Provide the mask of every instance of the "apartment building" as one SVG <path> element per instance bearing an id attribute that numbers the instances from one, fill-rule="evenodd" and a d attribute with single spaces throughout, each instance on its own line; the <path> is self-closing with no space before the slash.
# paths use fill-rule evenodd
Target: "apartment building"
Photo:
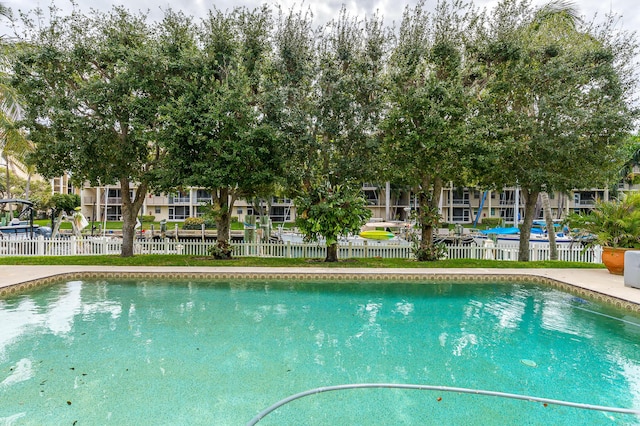
<path id="1" fill-rule="evenodd" d="M 507 223 L 514 223 L 516 217 L 520 219 L 524 216 L 524 203 L 517 188 L 507 188 L 497 191 L 483 191 L 475 188 L 459 187 L 450 184 L 442 189 L 440 208 L 443 223 L 481 224 L 484 218 L 501 218 Z M 211 202 L 211 194 L 202 188 L 191 188 L 185 191 L 168 194 L 147 194 L 140 215 L 153 215 L 156 221 L 180 222 L 189 217 L 198 217 L 203 215 L 202 205 Z M 407 189 L 395 188 L 388 184 L 379 185 L 371 183 L 364 183 L 363 190 L 374 219 L 409 221 L 417 205 L 417 196 Z M 57 190 L 79 193 L 81 197 L 82 211 L 87 218 L 96 221 L 108 221 L 121 220 L 122 204 L 121 189 L 117 186 L 74 188 L 62 178 L 51 186 Z M 591 189 L 572 190 L 570 194 L 558 193 L 549 194 L 552 214 L 554 219 L 560 219 L 572 212 L 585 212 L 594 207 L 596 201 L 600 199 L 609 199 L 612 195 L 608 189 Z M 241 222 L 245 221 L 247 215 L 259 215 L 267 213 L 274 223 L 295 221 L 296 210 L 291 199 L 273 197 L 269 200 L 262 200 L 257 206 L 245 200 L 237 200 L 231 215 Z M 640 191 L 640 185 L 631 185 L 620 182 L 615 192 Z M 543 219 L 542 204 L 538 202 L 536 208 L 536 219 Z M 135 188 L 130 195 L 135 196 Z"/>

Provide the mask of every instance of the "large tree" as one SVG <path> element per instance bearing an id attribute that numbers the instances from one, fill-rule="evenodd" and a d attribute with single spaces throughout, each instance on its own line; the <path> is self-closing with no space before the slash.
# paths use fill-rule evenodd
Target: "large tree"
<path id="1" fill-rule="evenodd" d="M 390 165 L 391 177 L 411 186 L 418 196 L 418 224 L 421 228 L 420 246 L 416 256 L 420 260 L 435 260 L 437 252 L 433 242 L 433 232 L 437 227 L 439 219 L 439 203 L 443 186 L 450 181 L 462 182 L 476 148 L 469 142 L 467 125 L 473 99 L 464 77 L 465 58 L 464 53 L 465 37 L 471 21 L 470 11 L 460 2 L 440 1 L 432 15 L 426 12 L 424 2 L 420 2 L 413 9 L 407 8 L 400 26 L 398 39 L 393 51 L 389 67 L 389 110 L 383 125 L 385 159 Z"/>
<path id="2" fill-rule="evenodd" d="M 604 185 L 614 172 L 620 169 L 621 153 L 636 114 L 629 104 L 635 77 L 629 64 L 636 51 L 636 44 L 633 37 L 615 27 L 612 17 L 600 26 L 582 24 L 572 4 L 564 2 L 552 2 L 540 8 L 532 8 L 528 1 L 504 0 L 494 9 L 485 29 L 484 41 L 477 52 L 477 75 L 485 84 L 479 94 L 481 103 L 476 122 L 479 138 L 491 146 L 493 154 L 487 162 L 485 177 L 498 186 L 520 187 L 524 198 L 525 212 L 520 231 L 519 260 L 526 261 L 529 257 L 529 239 L 536 203 L 541 192 L 566 191 L 576 188 Z"/>
<path id="3" fill-rule="evenodd" d="M 312 241 L 323 237 L 328 245 L 326 261 L 337 261 L 338 244 L 337 237 L 358 231 L 367 218 L 357 208 L 363 201 L 362 182 L 378 177 L 376 170 L 380 163 L 378 158 L 377 127 L 384 109 L 383 74 L 387 53 L 388 33 L 377 16 L 361 20 L 351 17 L 344 7 L 337 17 L 317 31 L 313 30 L 310 15 L 292 11 L 287 14 L 280 13 L 275 39 L 274 74 L 272 81 L 270 118 L 278 125 L 283 135 L 287 152 L 287 165 L 286 182 L 289 193 L 305 206 L 299 213 L 300 226 Z M 318 194 L 339 194 L 334 217 L 330 218 L 324 212 L 328 199 Z M 327 220 L 325 226 L 319 227 L 318 220 Z"/>
<path id="4" fill-rule="evenodd" d="M 196 27 L 187 19 L 182 19 L 182 25 L 174 25 L 175 37 L 181 40 L 170 63 L 175 75 L 169 86 L 171 96 L 161 110 L 163 123 L 162 142 L 167 152 L 166 167 L 159 172 L 163 188 L 174 188 L 186 185 L 207 188 L 212 194 L 211 210 L 216 217 L 218 253 L 230 254 L 228 247 L 231 214 L 234 203 L 238 197 L 251 198 L 273 182 L 280 172 L 282 164 L 279 152 L 277 133 L 265 120 L 263 78 L 268 62 L 271 15 L 267 8 L 251 10 L 239 7 L 228 13 L 213 11 Z"/>
<path id="5" fill-rule="evenodd" d="M 94 11 L 87 15 L 75 12 L 67 16 L 57 16 L 54 8 L 49 21 L 36 13 L 34 21 L 25 17 L 25 46 L 14 65 L 14 85 L 25 98 L 23 123 L 38 148 L 33 157 L 40 173 L 47 178 L 69 173 L 78 185 L 88 181 L 94 186 L 119 184 L 122 196 L 123 237 L 122 256 L 132 256 L 136 217 L 142 205 L 152 178 L 152 172 L 162 154 L 156 143 L 156 132 L 158 128 L 157 108 L 165 95 L 162 84 L 164 69 L 151 66 L 156 48 L 152 31 L 144 14 L 133 14 L 119 6 L 106 13 Z"/>
<path id="6" fill-rule="evenodd" d="M 312 27 L 311 16 L 291 11 L 287 14 L 281 13 L 276 32 L 272 100 L 273 109 L 269 116 L 279 127 L 283 135 L 288 156 L 286 182 L 289 192 L 303 207 L 299 212 L 300 227 L 312 241 L 323 237 L 327 244 L 327 262 L 338 261 L 338 236 L 357 232 L 367 219 L 357 206 L 363 203 L 362 182 L 375 177 L 380 164 L 377 157 L 377 127 L 383 112 L 383 73 L 387 50 L 388 34 L 379 17 L 375 16 L 361 20 L 351 17 L 343 7 L 337 17 L 316 31 Z M 328 204 L 332 206 L 333 216 L 325 214 Z M 320 194 L 330 194 L 328 198 Z M 326 221 L 322 227 L 320 221 Z"/>

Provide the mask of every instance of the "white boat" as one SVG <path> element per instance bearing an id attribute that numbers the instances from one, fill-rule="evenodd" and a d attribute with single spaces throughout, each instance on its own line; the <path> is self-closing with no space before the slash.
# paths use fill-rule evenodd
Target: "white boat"
<path id="1" fill-rule="evenodd" d="M 345 245 L 350 244 L 362 245 L 366 244 L 371 245 L 410 245 L 410 242 L 403 238 L 390 232 L 384 231 L 375 231 L 376 228 L 382 227 L 389 228 L 386 226 L 379 226 L 380 224 L 384 225 L 387 223 L 381 223 L 373 222 L 365 225 L 359 235 L 351 235 L 339 238 L 339 245 Z M 272 235 L 279 241 L 282 242 L 301 243 L 305 242 L 303 234 L 294 230 L 286 231 L 281 228 Z M 326 240 L 320 239 L 316 244 L 324 245 Z M 385 238 L 381 238 L 382 233 L 385 233 Z M 371 233 L 372 230 L 376 232 Z"/>
<path id="2" fill-rule="evenodd" d="M 40 236 L 47 238 L 51 237 L 51 227 L 40 226 L 34 223 L 35 210 L 31 201 L 19 199 L 2 199 L 0 202 L 0 238 L 9 239 L 30 239 Z M 13 210 L 4 210 L 10 206 L 14 206 L 19 212 L 19 217 L 13 217 Z"/>
<path id="3" fill-rule="evenodd" d="M 520 239 L 520 230 L 516 227 L 498 227 L 479 231 L 474 237 L 477 244 L 482 245 L 485 240 L 490 239 L 494 240 L 496 244 L 507 245 L 519 245 Z M 546 228 L 546 224 L 542 221 L 534 221 L 531 230 L 529 241 L 531 243 L 549 244 L 549 236 Z M 576 243 L 575 239 L 563 231 L 555 233 L 556 245 L 570 245 Z"/>

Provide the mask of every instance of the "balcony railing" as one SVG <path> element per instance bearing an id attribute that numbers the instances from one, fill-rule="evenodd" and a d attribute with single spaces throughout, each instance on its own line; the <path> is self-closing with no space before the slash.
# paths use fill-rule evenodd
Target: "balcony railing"
<path id="1" fill-rule="evenodd" d="M 174 204 L 172 205 L 179 204 L 188 204 L 192 201 L 191 200 L 189 196 L 182 197 L 178 197 L 170 196 L 169 199 L 169 204 Z"/>
<path id="2" fill-rule="evenodd" d="M 108 205 L 121 205 L 122 203 L 122 197 L 107 197 L 107 201 L 106 201 Z"/>

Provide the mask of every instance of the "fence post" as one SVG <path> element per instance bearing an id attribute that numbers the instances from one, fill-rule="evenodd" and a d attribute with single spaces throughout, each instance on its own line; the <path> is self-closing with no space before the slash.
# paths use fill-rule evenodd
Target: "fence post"
<path id="1" fill-rule="evenodd" d="M 165 254 L 169 254 L 169 240 L 170 239 L 166 238 L 164 240 L 164 252 Z"/>
<path id="2" fill-rule="evenodd" d="M 596 246 L 593 250 L 593 258 L 592 262 L 595 263 L 602 263 L 602 256 L 603 250 L 601 246 Z"/>
<path id="3" fill-rule="evenodd" d="M 39 256 L 43 256 L 44 254 L 44 236 L 40 235 L 38 238 L 37 245 L 37 253 Z"/>

